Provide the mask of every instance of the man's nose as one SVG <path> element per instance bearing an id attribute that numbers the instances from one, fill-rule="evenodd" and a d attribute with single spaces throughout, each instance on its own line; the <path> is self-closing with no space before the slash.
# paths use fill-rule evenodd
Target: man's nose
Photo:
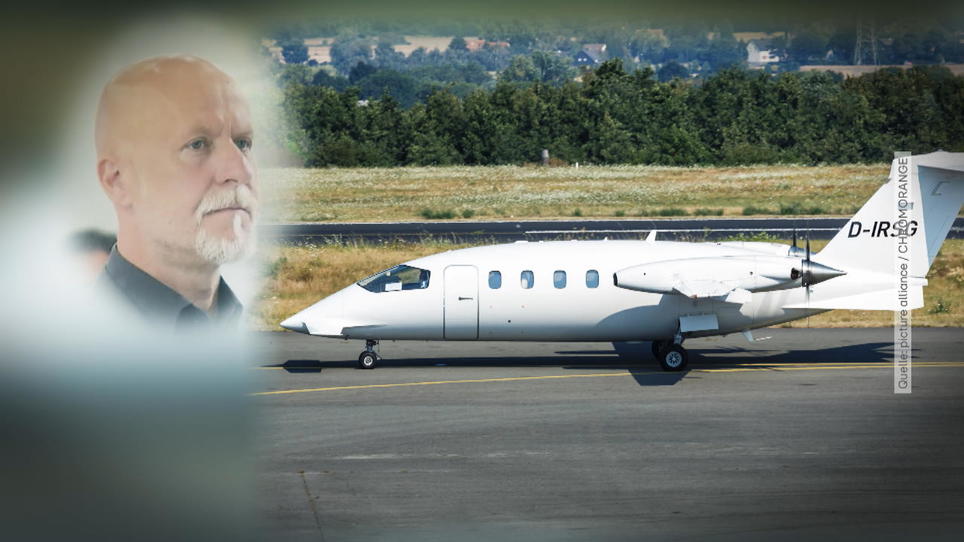
<path id="1" fill-rule="evenodd" d="M 239 148 L 233 140 L 228 140 L 225 144 L 219 145 L 216 164 L 217 169 L 216 178 L 218 183 L 235 182 L 250 185 L 254 177 L 253 167 L 248 155 Z"/>

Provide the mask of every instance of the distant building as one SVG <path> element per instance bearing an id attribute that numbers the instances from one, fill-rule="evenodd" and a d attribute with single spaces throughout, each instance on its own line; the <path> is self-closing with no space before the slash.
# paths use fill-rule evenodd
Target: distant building
<path id="1" fill-rule="evenodd" d="M 574 55 L 574 64 L 579 65 L 594 65 L 606 60 L 606 44 L 602 43 L 597 43 L 593 44 L 585 44 L 579 52 Z"/>
<path id="2" fill-rule="evenodd" d="M 485 46 L 486 41 L 480 38 L 476 38 L 466 37 L 464 39 L 466 46 L 467 50 L 472 52 L 477 51 L 481 49 Z"/>
<path id="3" fill-rule="evenodd" d="M 755 39 L 749 41 L 746 46 L 747 56 L 747 62 L 751 68 L 761 68 L 767 64 L 780 62 L 781 58 L 780 53 L 773 45 L 772 40 L 766 39 Z"/>

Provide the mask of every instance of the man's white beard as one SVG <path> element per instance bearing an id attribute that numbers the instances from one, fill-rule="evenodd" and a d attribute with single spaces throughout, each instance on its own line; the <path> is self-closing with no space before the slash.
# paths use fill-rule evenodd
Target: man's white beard
<path id="1" fill-rule="evenodd" d="M 248 256 L 253 250 L 255 242 L 254 236 L 244 232 L 240 225 L 241 217 L 236 215 L 234 223 L 234 239 L 227 239 L 211 235 L 203 228 L 199 229 L 195 241 L 195 249 L 198 255 L 206 261 L 218 265 L 233 262 Z"/>
<path id="2" fill-rule="evenodd" d="M 253 231 L 256 201 L 249 188 L 245 185 L 237 185 L 235 189 L 227 192 L 213 192 L 206 194 L 198 208 L 196 215 L 198 229 L 195 239 L 195 251 L 203 260 L 216 265 L 220 265 L 240 260 L 254 251 L 255 237 L 251 231 L 245 231 L 242 225 L 242 220 L 240 215 L 236 213 L 233 220 L 233 239 L 228 239 L 209 234 L 203 227 L 201 223 L 205 214 L 212 211 L 231 206 L 242 206 L 249 210 L 252 218 L 250 229 Z"/>

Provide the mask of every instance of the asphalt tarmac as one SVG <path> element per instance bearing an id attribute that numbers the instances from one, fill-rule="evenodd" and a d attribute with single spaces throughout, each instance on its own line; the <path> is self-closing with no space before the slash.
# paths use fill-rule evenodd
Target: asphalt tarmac
<path id="1" fill-rule="evenodd" d="M 682 374 L 662 373 L 644 345 L 616 350 L 608 343 L 387 342 L 380 345 L 382 364 L 372 372 L 353 368 L 362 344 L 286 333 L 264 333 L 263 367 L 256 370 L 260 394 L 252 398 L 258 411 L 259 506 L 266 540 L 634 540 L 651 539 L 772 540 L 873 538 L 881 540 L 960 539 L 964 525 L 964 329 L 914 329 L 913 394 L 893 394 L 892 329 L 791 329 L 757 330 L 756 336 L 773 338 L 751 344 L 741 336 L 689 340 L 690 368 Z"/>

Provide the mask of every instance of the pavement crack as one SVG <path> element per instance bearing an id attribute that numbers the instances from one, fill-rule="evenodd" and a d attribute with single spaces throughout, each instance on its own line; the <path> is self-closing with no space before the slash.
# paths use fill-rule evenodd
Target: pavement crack
<path id="1" fill-rule="evenodd" d="M 303 487 L 308 501 L 309 507 L 313 515 L 315 523 L 319 533 L 320 540 L 325 540 L 323 533 L 315 499 L 312 495 L 308 486 L 305 473 L 302 469 L 299 474 L 303 483 Z"/>

